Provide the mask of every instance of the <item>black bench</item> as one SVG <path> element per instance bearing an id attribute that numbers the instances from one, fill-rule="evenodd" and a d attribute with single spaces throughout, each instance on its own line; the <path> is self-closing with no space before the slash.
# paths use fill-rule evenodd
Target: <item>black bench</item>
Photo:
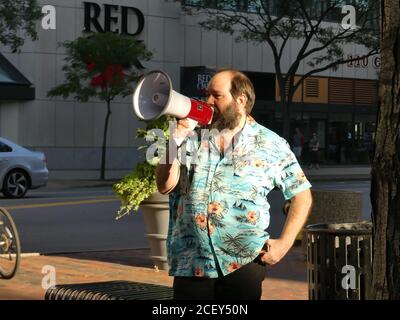
<path id="1" fill-rule="evenodd" d="M 102 282 L 78 284 L 71 284 L 57 285 L 48 289 L 45 295 L 45 300 L 171 300 L 173 297 L 173 293 L 172 288 L 164 286 L 151 284 L 125 281 L 110 281 L 108 282 Z"/>

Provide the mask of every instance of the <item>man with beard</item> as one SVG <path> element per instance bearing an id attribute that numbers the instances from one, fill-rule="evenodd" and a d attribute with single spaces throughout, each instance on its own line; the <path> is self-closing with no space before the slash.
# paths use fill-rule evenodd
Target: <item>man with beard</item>
<path id="1" fill-rule="evenodd" d="M 186 120 L 180 120 L 173 137 L 188 136 L 181 148 L 186 148 L 187 160 L 182 164 L 177 157 L 166 156 L 164 164 L 159 164 L 156 171 L 157 186 L 160 193 L 170 195 L 170 222 L 167 243 L 167 252 L 170 269 L 169 274 L 174 277 L 174 299 L 249 299 L 260 300 L 262 292 L 261 287 L 265 274 L 265 266 L 278 263 L 292 246 L 308 215 L 312 201 L 310 190 L 311 185 L 306 178 L 287 142 L 272 131 L 258 124 L 250 115 L 255 99 L 255 93 L 252 83 L 243 73 L 233 70 L 223 70 L 216 73 L 210 81 L 208 88 L 208 102 L 215 110 L 210 134 L 198 141 L 188 138 L 193 135 Z M 266 196 L 275 187 L 281 188 L 285 199 L 291 199 L 291 204 L 285 225 L 279 239 L 270 239 L 267 229 L 269 222 L 269 206 Z"/>

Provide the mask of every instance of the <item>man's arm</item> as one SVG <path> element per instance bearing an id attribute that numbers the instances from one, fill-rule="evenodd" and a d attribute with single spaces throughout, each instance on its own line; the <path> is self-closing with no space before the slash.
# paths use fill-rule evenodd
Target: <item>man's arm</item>
<path id="1" fill-rule="evenodd" d="M 169 164 L 169 161 L 165 161 L 166 164 L 158 164 L 156 168 L 156 180 L 158 191 L 162 194 L 168 194 L 174 189 L 177 184 L 179 180 L 180 174 L 180 164 L 177 159 L 173 159 L 171 164 Z"/>
<path id="2" fill-rule="evenodd" d="M 180 176 L 180 163 L 176 156 L 179 151 L 175 150 L 176 152 L 170 152 L 168 147 L 167 150 L 160 162 L 156 168 L 156 182 L 158 190 L 162 194 L 169 194 L 176 186 L 179 180 Z M 176 131 L 171 135 L 174 136 L 184 138 L 185 136 L 193 134 L 189 128 L 189 124 L 187 119 L 182 119 L 178 121 Z"/>
<path id="3" fill-rule="evenodd" d="M 293 245 L 297 235 L 299 233 L 306 222 L 312 205 L 312 198 L 310 188 L 299 193 L 291 199 L 291 203 L 289 212 L 287 216 L 286 221 L 279 239 L 269 239 L 265 245 L 267 248 L 261 252 L 262 256 L 261 260 L 270 265 L 276 264 L 278 262 L 282 259 Z"/>

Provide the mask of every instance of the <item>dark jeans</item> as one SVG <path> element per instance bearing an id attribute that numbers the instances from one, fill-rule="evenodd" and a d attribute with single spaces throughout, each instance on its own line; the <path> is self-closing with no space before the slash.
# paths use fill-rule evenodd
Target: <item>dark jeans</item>
<path id="1" fill-rule="evenodd" d="M 311 151 L 311 153 L 310 151 L 311 159 L 310 163 L 313 164 L 318 164 L 318 151 Z"/>
<path id="2" fill-rule="evenodd" d="M 262 292 L 262 288 L 261 286 L 265 276 L 266 267 L 260 263 L 254 261 L 225 276 L 214 278 L 192 277 L 175 277 L 173 285 L 175 300 L 256 300 L 260 300 Z"/>

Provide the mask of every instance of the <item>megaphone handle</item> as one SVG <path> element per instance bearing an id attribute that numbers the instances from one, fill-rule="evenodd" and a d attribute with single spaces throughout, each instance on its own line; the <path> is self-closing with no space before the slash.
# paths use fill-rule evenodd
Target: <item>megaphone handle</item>
<path id="1" fill-rule="evenodd" d="M 187 118 L 188 122 L 188 127 L 187 129 L 191 131 L 195 129 L 198 123 L 197 121 L 190 118 Z M 177 146 L 179 147 L 186 138 L 187 137 L 175 137 L 173 138 Z"/>

